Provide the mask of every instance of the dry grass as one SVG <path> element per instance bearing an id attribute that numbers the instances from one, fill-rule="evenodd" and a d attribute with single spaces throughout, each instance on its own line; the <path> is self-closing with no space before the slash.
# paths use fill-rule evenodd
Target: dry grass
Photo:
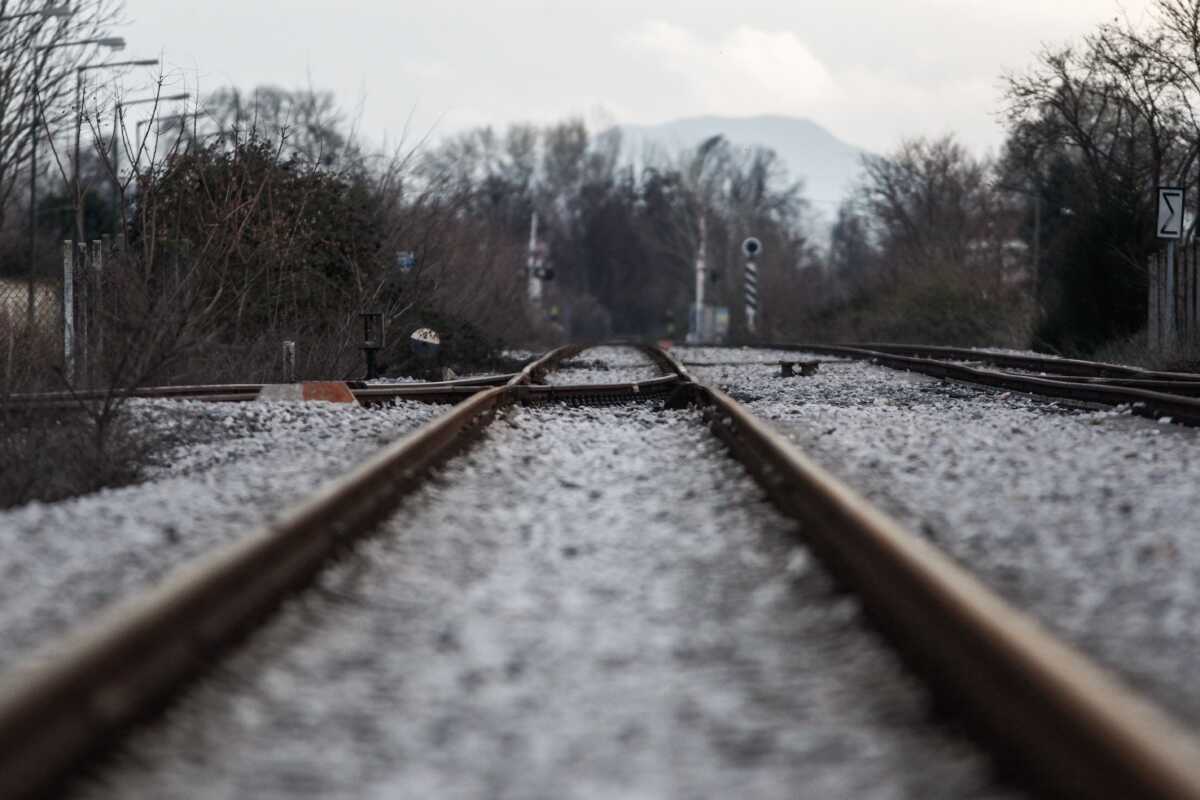
<path id="1" fill-rule="evenodd" d="M 1111 363 L 1131 365 L 1156 370 L 1187 372 L 1200 372 L 1200 342 L 1181 342 L 1160 350 L 1149 347 L 1146 332 L 1142 331 L 1128 338 L 1106 344 L 1090 355 L 1092 359 Z"/>

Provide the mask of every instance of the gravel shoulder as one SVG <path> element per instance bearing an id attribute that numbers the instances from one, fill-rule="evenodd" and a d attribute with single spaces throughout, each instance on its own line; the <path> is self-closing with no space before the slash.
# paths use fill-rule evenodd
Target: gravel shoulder
<path id="1" fill-rule="evenodd" d="M 5 669 L 25 660 L 37 646 L 66 632 L 101 609 L 146 587 L 180 564 L 275 519 L 291 505 L 367 456 L 445 409 L 411 402 L 369 410 L 326 403 L 207 403 L 184 401 L 136 400 L 129 403 L 129 411 L 144 434 L 174 443 L 159 453 L 144 482 L 52 504 L 35 503 L 0 513 L 0 667 Z"/>
<path id="2" fill-rule="evenodd" d="M 154 725 L 140 732 L 105 768 L 76 788 L 76 797 L 392 798 L 796 797 L 863 798 L 1003 796 L 990 785 L 986 761 L 952 732 L 929 722 L 925 693 L 862 622 L 855 601 L 837 592 L 798 543 L 794 523 L 778 515 L 692 411 L 656 412 L 648 404 L 601 408 L 517 408 L 491 426 L 477 445 L 415 494 L 386 526 L 322 576 L 319 587 L 291 601 L 276 619 Z"/>
<path id="3" fill-rule="evenodd" d="M 1200 724 L 1200 570 L 1200 430 L 1143 420 L 1118 411 L 1089 411 L 1016 394 L 981 389 L 859 363 L 826 363 L 813 378 L 781 379 L 766 366 L 693 368 L 696 379 L 722 386 L 780 429 L 820 462 L 916 532 L 925 535 L 1005 597 L 1197 729 Z M 725 350 L 725 361 L 739 351 Z"/>

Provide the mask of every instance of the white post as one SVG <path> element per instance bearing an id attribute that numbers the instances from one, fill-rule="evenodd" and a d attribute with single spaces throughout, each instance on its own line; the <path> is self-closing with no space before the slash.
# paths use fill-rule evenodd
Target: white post
<path id="1" fill-rule="evenodd" d="M 284 383 L 295 383 L 295 374 L 296 344 L 294 340 L 285 340 L 282 342 L 284 377 Z"/>
<path id="2" fill-rule="evenodd" d="M 1176 313 L 1176 298 L 1175 249 L 1175 239 L 1169 239 L 1167 250 L 1166 277 L 1166 295 L 1165 312 L 1166 344 L 1169 348 L 1175 343 L 1177 326 Z"/>
<path id="3" fill-rule="evenodd" d="M 747 329 L 750 334 L 756 333 L 756 319 L 758 308 L 757 268 L 754 259 L 748 259 L 745 265 L 745 284 L 744 288 Z"/>
<path id="4" fill-rule="evenodd" d="M 1161 348 L 1160 335 L 1160 321 L 1161 313 L 1160 309 L 1159 274 L 1160 256 L 1158 251 L 1150 256 L 1147 275 L 1148 287 L 1148 306 L 1147 345 L 1150 350 L 1157 352 Z"/>
<path id="5" fill-rule="evenodd" d="M 762 254 L 762 244 L 760 240 L 752 236 L 743 241 L 742 252 L 746 259 L 743 284 L 744 288 L 744 300 L 747 334 L 755 335 L 757 329 L 758 295 L 757 260 Z"/>
<path id="6" fill-rule="evenodd" d="M 537 233 L 538 229 L 538 216 L 536 211 L 532 214 L 527 259 L 528 299 L 533 307 L 540 306 L 542 295 L 542 283 L 536 272 L 540 265 L 539 261 Z"/>
<path id="7" fill-rule="evenodd" d="M 706 218 L 701 215 L 699 227 L 699 243 L 695 265 L 695 302 L 691 335 L 693 343 L 702 343 L 705 337 L 704 312 L 704 299 L 706 264 Z"/>
<path id="8" fill-rule="evenodd" d="M 104 250 L 104 241 L 94 240 L 92 244 L 92 274 L 91 278 L 93 282 L 92 301 L 92 316 L 95 339 L 94 360 L 98 363 L 102 362 L 103 354 L 104 298 L 103 254 Z"/>
<path id="9" fill-rule="evenodd" d="M 1186 286 L 1183 299 L 1185 310 L 1185 328 L 1189 342 L 1195 342 L 1197 338 L 1197 327 L 1200 323 L 1196 312 L 1197 282 L 1198 276 L 1197 272 L 1196 253 L 1194 246 L 1185 246 L 1180 248 L 1180 257 L 1183 263 Z"/>
<path id="10" fill-rule="evenodd" d="M 68 240 L 63 243 L 63 303 L 64 347 L 64 370 L 67 380 L 74 382 L 74 332 L 74 243 Z"/>

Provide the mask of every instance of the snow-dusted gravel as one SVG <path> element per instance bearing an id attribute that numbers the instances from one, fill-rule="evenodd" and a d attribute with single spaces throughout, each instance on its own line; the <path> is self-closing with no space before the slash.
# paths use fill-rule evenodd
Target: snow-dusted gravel
<path id="1" fill-rule="evenodd" d="M 367 409 L 323 403 L 248 403 L 226 404 L 180 401 L 136 400 L 129 407 L 143 432 L 175 441 L 173 448 L 161 453 L 143 483 L 52 504 L 33 503 L 0 514 L 0 670 L 26 659 L 31 649 L 95 614 L 98 609 L 141 589 L 190 558 L 250 532 L 370 454 L 446 408 L 413 403 Z"/>
<path id="2" fill-rule="evenodd" d="M 719 385 L 793 437 L 802 448 L 914 530 L 925 535 L 1009 599 L 1195 727 L 1200 728 L 1200 464 L 1200 431 L 1112 412 L 1073 409 L 1021 395 L 991 391 L 859 363 L 823 363 L 820 373 L 812 378 L 779 379 L 777 366 L 692 368 L 697 379 Z M 761 359 L 757 351 L 680 349 L 676 354 L 692 360 Z"/>
<path id="3" fill-rule="evenodd" d="M 275 620 L 158 722 L 141 732 L 76 792 L 88 798 L 642 798 L 692 797 L 947 798 L 997 796 L 978 753 L 927 720 L 926 697 L 873 634 L 863 631 L 854 599 L 835 593 L 823 573 L 797 545 L 793 524 L 778 515 L 691 411 L 659 412 L 647 404 L 602 408 L 517 408 L 491 426 L 474 449 L 448 464 L 441 478 L 419 490 L 383 530 L 323 575 L 318 588 L 293 600 Z"/>
<path id="4" fill-rule="evenodd" d="M 678 346 L 671 351 L 678 360 L 683 361 L 690 371 L 694 364 L 697 369 L 709 364 L 729 365 L 740 364 L 761 364 L 775 367 L 776 374 L 781 361 L 793 362 L 816 359 L 826 363 L 844 362 L 846 359 L 824 356 L 820 357 L 793 351 L 743 348 L 691 347 Z"/>
<path id="5" fill-rule="evenodd" d="M 645 354 L 633 347 L 603 346 L 587 349 L 562 364 L 561 368 L 545 375 L 545 383 L 552 385 L 602 384 L 607 383 L 630 383 L 662 377 L 660 370 Z"/>

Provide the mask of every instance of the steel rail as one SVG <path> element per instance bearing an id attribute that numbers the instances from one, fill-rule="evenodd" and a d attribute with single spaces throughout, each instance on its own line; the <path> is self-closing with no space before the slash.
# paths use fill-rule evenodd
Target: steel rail
<path id="1" fill-rule="evenodd" d="M 806 538 L 861 595 L 872 614 L 939 691 L 965 702 L 964 711 L 1060 796 L 1101 797 L 1200 798 L 1200 751 L 1186 732 L 997 597 L 928 543 L 910 534 L 810 461 L 785 439 L 720 391 L 697 383 L 664 352 L 655 360 L 673 373 L 653 385 L 687 391 L 701 407 L 712 428 L 744 462 L 782 510 L 801 521 Z M 28 797 L 52 785 L 63 771 L 163 700 L 179 682 L 202 668 L 292 590 L 307 582 L 326 558 L 387 514 L 423 473 L 463 445 L 467 434 L 486 425 L 503 405 L 536 394 L 550 396 L 563 387 L 532 386 L 529 381 L 565 356 L 556 350 L 502 387 L 484 390 L 384 451 L 324 490 L 285 519 L 180 572 L 142 598 L 124 604 L 0 685 L 0 797 Z M 630 399 L 649 395 L 644 383 L 623 385 Z"/>
<path id="2" fill-rule="evenodd" d="M 1074 376 L 1046 373 L 1029 376 L 1062 382 L 1088 384 L 1098 384 L 1124 388 L 1141 389 L 1149 391 L 1188 397 L 1200 397 L 1200 381 L 1189 381 L 1119 378 L 1106 378 Z"/>
<path id="3" fill-rule="evenodd" d="M 483 391 L 381 452 L 279 521 L 178 572 L 147 593 L 121 605 L 61 645 L 32 660 L 35 667 L 19 672 L 0 684 L 0 798 L 32 797 L 53 786 L 64 770 L 143 714 L 248 628 L 292 590 L 306 583 L 337 548 L 346 544 L 389 511 L 420 472 L 448 455 L 462 431 L 496 408 L 506 390 L 495 388 Z"/>
<path id="4" fill-rule="evenodd" d="M 351 393 L 360 404 L 366 406 L 380 405 L 399 400 L 408 400 L 432 403 L 456 403 L 489 387 L 468 385 L 446 386 L 430 384 L 401 384 L 395 385 L 372 386 L 364 389 L 350 389 Z M 97 400 L 77 399 L 70 400 L 57 399 L 53 400 L 6 402 L 0 400 L 0 411 L 21 412 L 71 413 L 83 411 L 104 401 Z M 258 391 L 235 393 L 216 393 L 192 395 L 160 396 L 164 399 L 218 403 L 246 403 L 256 401 L 259 396 Z M 151 396 L 139 395 L 130 397 L 146 398 Z"/>
<path id="5" fill-rule="evenodd" d="M 53 392 L 13 394 L 3 398 L 3 402 L 13 404 L 25 404 L 67 402 L 101 401 L 115 397 L 124 398 L 178 399 L 255 398 L 266 384 L 215 384 L 144 387 L 114 392 L 91 390 L 76 392 Z M 415 388 L 427 390 L 497 386 L 506 384 L 517 373 L 508 373 L 464 378 L 447 381 L 403 383 L 383 383 L 369 384 L 353 381 L 349 383 L 352 392 L 362 392 L 369 396 L 392 392 L 400 394 Z"/>
<path id="6" fill-rule="evenodd" d="M 511 386 L 533 384 L 541 381 L 546 373 L 554 369 L 563 361 L 575 355 L 591 346 L 586 344 L 567 345 L 553 350 L 525 366 L 520 373 L 515 374 L 506 385 Z"/>
<path id="7" fill-rule="evenodd" d="M 804 455 L 786 439 L 717 388 L 692 383 L 691 391 L 714 431 L 747 466 L 781 510 L 800 522 L 804 537 L 839 576 L 859 594 L 873 619 L 927 679 L 930 686 L 971 722 L 1033 782 L 1054 797 L 1105 798 L 1200 798 L 1200 747 L 1191 733 L 1004 601 L 931 544 L 900 526 Z"/>
<path id="8" fill-rule="evenodd" d="M 566 385 L 528 385 L 516 387 L 515 397 L 523 403 L 530 404 L 561 402 L 590 405 L 612 403 L 627 402 L 631 396 L 643 399 L 651 399 L 668 395 L 680 385 L 680 379 L 672 374 L 663 377 L 628 383 Z"/>
<path id="9" fill-rule="evenodd" d="M 766 348 L 815 352 L 829 351 L 832 355 L 842 348 L 872 351 L 921 358 L 988 363 L 995 366 L 1076 377 L 1107 378 L 1200 382 L 1200 373 L 1159 371 L 1130 366 L 1083 360 L 1000 353 L 984 350 L 938 346 L 880 343 L 855 343 L 840 345 L 788 343 L 776 345 L 761 345 Z"/>
<path id="10" fill-rule="evenodd" d="M 873 361 L 892 368 L 1018 392 L 1072 401 L 1110 406 L 1129 406 L 1134 414 L 1152 419 L 1169 418 L 1173 421 L 1192 426 L 1200 426 L 1200 400 L 1187 396 L 1112 384 L 1059 380 L 977 368 L 950 362 L 905 356 L 845 346 L 822 345 L 817 352 L 799 345 L 794 348 L 798 351 L 814 352 Z"/>
<path id="11" fill-rule="evenodd" d="M 513 374 L 486 376 L 478 380 L 471 379 L 443 382 L 392 384 L 373 384 L 362 387 L 350 387 L 351 394 L 364 406 L 378 405 L 398 400 L 410 400 L 434 403 L 456 403 L 490 386 L 501 385 L 512 379 Z M 122 398 L 189 400 L 205 402 L 251 402 L 257 400 L 262 386 L 247 384 L 223 386 L 219 385 L 187 387 L 158 387 L 110 396 Z M 73 395 L 66 393 L 51 393 L 39 395 L 13 395 L 0 400 L 0 411 L 70 412 L 83 410 L 106 399 L 106 395 L 98 391 Z"/>
<path id="12" fill-rule="evenodd" d="M 485 388 L 409 435 L 382 450 L 347 475 L 326 486 L 279 521 L 178 569 L 159 585 L 112 608 L 62 641 L 50 644 L 0 680 L 0 798 L 15 799 L 40 796 L 56 787 L 83 758 L 110 745 L 117 733 L 159 707 L 188 678 L 202 671 L 292 592 L 306 585 L 332 555 L 363 535 L 397 506 L 404 495 L 420 484 L 429 470 L 457 451 L 503 407 L 524 400 L 576 402 L 586 387 L 611 400 L 620 392 L 627 401 L 655 397 L 680 381 L 677 377 L 597 387 L 532 386 L 528 384 L 580 348 L 570 347 L 552 351 L 499 387 Z"/>

